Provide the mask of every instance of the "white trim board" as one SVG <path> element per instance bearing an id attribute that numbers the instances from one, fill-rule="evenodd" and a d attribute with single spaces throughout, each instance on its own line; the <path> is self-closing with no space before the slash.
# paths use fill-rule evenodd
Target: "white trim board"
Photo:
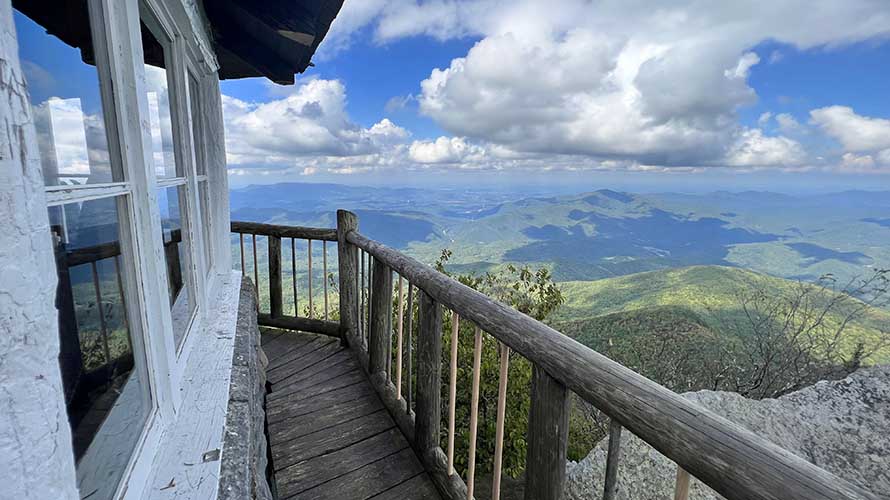
<path id="1" fill-rule="evenodd" d="M 140 498 L 145 499 L 182 499 L 199 500 L 216 498 L 220 468 L 220 453 L 222 446 L 226 420 L 241 283 L 240 271 L 218 276 L 216 294 L 213 298 L 214 314 L 203 327 L 191 333 L 193 341 L 182 377 L 182 403 L 178 410 L 175 421 L 170 423 L 159 444 L 147 485 Z"/>

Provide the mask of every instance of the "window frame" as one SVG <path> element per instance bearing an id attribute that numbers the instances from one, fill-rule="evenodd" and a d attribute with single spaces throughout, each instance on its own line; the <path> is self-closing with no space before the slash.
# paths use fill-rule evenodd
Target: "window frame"
<path id="1" fill-rule="evenodd" d="M 146 381 L 150 403 L 144 424 L 115 492 L 114 498 L 140 498 L 147 485 L 153 459 L 165 429 L 175 420 L 180 401 L 186 360 L 199 330 L 206 324 L 208 280 L 212 280 L 214 262 L 205 262 L 204 245 L 208 246 L 213 257 L 211 214 L 200 211 L 198 182 L 206 185 L 209 207 L 214 203 L 210 172 L 197 176 L 197 149 L 201 147 L 205 160 L 209 152 L 203 138 L 193 138 L 188 78 L 192 76 L 197 80 L 200 95 L 216 68 L 182 34 L 179 26 L 190 26 L 183 12 L 171 13 L 170 6 L 159 0 L 87 0 L 103 116 L 111 165 L 120 175 L 120 181 L 93 184 L 45 186 L 46 208 L 84 201 L 113 198 L 117 201 L 121 252 L 121 272 L 134 356 L 142 360 L 134 368 Z M 170 43 L 165 49 L 174 153 L 178 169 L 177 177 L 160 179 L 155 175 L 145 82 L 140 24 L 146 14 L 157 23 Z M 185 195 L 183 232 L 188 235 L 189 265 L 182 270 L 191 276 L 195 307 L 180 344 L 175 344 L 167 287 L 157 190 L 182 185 Z"/>
<path id="2" fill-rule="evenodd" d="M 201 227 L 200 245 L 204 275 L 204 285 L 207 287 L 215 269 L 214 247 L 212 239 L 214 224 L 211 214 L 213 210 L 210 181 L 207 166 L 209 156 L 206 133 L 207 127 L 206 119 L 205 98 L 206 74 L 201 73 L 191 61 L 186 58 L 186 80 L 188 101 L 187 106 L 189 127 L 188 127 L 194 167 L 195 187 L 195 194 Z M 195 83 L 194 94 L 191 83 L 192 79 Z M 203 163 L 203 174 L 198 170 Z M 196 132 L 201 136 L 196 138 Z M 204 190 L 203 195 L 201 189 L 203 185 Z"/>
<path id="3" fill-rule="evenodd" d="M 194 306 L 185 325 L 185 330 L 178 344 L 174 341 L 174 357 L 172 364 L 175 379 L 180 380 L 193 342 L 193 331 L 198 330 L 206 314 L 206 288 L 203 273 L 200 269 L 203 264 L 199 259 L 201 243 L 196 226 L 205 222 L 200 220 L 197 199 L 198 192 L 190 120 L 189 122 L 187 67 L 189 58 L 186 52 L 184 38 L 176 28 L 175 20 L 165 6 L 156 0 L 138 0 L 140 22 L 144 22 L 161 44 L 165 52 L 165 61 L 168 90 L 174 154 L 177 172 L 175 177 L 160 178 L 156 176 L 156 190 L 180 186 L 185 192 L 185 203 L 180 205 L 183 222 L 182 226 L 183 239 L 186 243 L 187 263 L 183 268 L 185 286 L 190 286 L 190 299 L 194 301 Z M 173 335 L 172 325 L 169 334 Z M 150 170 L 155 171 L 153 163 Z M 142 64 L 141 57 L 138 62 Z"/>
<path id="4" fill-rule="evenodd" d="M 139 264 L 144 247 L 136 219 L 136 184 L 133 180 L 134 170 L 142 167 L 127 159 L 121 144 L 126 133 L 124 122 L 126 105 L 114 90 L 115 75 L 123 55 L 111 50 L 108 40 L 116 35 L 112 12 L 105 0 L 88 0 L 86 4 L 90 25 L 104 126 L 108 144 L 109 160 L 112 169 L 118 172 L 122 180 L 106 183 L 44 186 L 46 209 L 95 200 L 114 199 L 117 208 L 120 254 L 120 271 L 129 332 L 135 361 L 133 371 L 146 383 L 147 411 L 137 438 L 115 490 L 114 499 L 126 495 L 132 477 L 147 476 L 149 463 L 142 459 L 146 453 L 151 453 L 152 443 L 159 441 L 162 433 L 162 409 L 170 391 L 155 365 L 157 357 L 152 346 L 151 326 L 145 320 L 147 313 L 145 305 L 145 271 Z"/>

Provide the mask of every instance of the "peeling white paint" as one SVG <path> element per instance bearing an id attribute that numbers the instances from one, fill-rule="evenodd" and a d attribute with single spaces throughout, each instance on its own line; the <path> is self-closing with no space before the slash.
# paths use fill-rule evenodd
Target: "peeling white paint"
<path id="1" fill-rule="evenodd" d="M 227 409 L 241 281 L 240 273 L 230 273 L 220 280 L 218 290 L 211 299 L 215 306 L 213 319 L 200 331 L 192 332 L 196 342 L 189 355 L 183 379 L 183 399 L 177 417 L 163 437 L 143 499 L 171 499 L 208 500 L 216 498 L 220 471 L 219 451 L 222 447 Z"/>
<path id="2" fill-rule="evenodd" d="M 54 305 L 56 282 L 55 273 L 43 271 L 55 269 L 38 148 L 24 77 L 20 65 L 10 0 L 0 0 L 0 220 L 4 221 L 0 235 L 0 415 L 0 498 L 25 500 L 66 499 L 78 498 L 75 482 L 75 469 L 58 361 L 59 348 L 57 314 Z"/>
<path id="3" fill-rule="evenodd" d="M 0 500 L 63 500 L 80 498 L 58 362 L 59 344 L 55 295 L 56 285 L 55 264 L 49 228 L 42 171 L 25 80 L 20 66 L 10 0 L 0 0 L 0 247 Z M 144 442 L 137 447 L 130 478 L 122 491 L 125 499 L 163 497 L 216 498 L 220 461 L 202 461 L 202 455 L 222 445 L 240 281 L 240 275 L 230 273 L 228 192 L 220 91 L 214 72 L 218 67 L 199 0 L 175 0 L 162 3 L 183 36 L 186 58 L 206 79 L 205 107 L 207 176 L 212 208 L 206 218 L 212 230 L 214 273 L 200 289 L 202 312 L 178 359 L 171 339 L 166 349 L 162 340 L 148 350 L 158 411 L 153 414 Z M 113 63 L 108 78 L 113 79 L 122 117 L 118 131 L 123 140 L 122 155 L 133 173 L 143 160 L 140 132 L 147 127 L 147 114 L 138 104 L 139 59 L 138 1 L 104 2 Z M 140 322 L 150 338 L 165 339 L 162 317 L 169 313 L 160 273 L 151 271 L 163 263 L 156 210 L 154 178 L 131 175 L 134 225 L 144 260 L 137 261 L 143 300 Z M 81 470 L 79 480 L 85 493 L 118 488 L 104 483 L 98 470 Z M 180 487 L 163 489 L 175 477 Z M 183 471 L 184 463 L 201 464 Z"/>

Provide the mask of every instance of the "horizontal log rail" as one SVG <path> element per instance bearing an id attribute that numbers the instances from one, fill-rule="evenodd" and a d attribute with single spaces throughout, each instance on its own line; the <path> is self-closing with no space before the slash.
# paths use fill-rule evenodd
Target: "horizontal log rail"
<path id="1" fill-rule="evenodd" d="M 418 387 L 414 446 L 423 460 L 437 485 L 453 499 L 467 494 L 449 473 L 445 457 L 437 443 L 439 410 L 439 397 L 428 392 L 439 389 L 439 349 L 442 333 L 429 318 L 441 318 L 438 308 L 444 306 L 529 360 L 536 369 L 530 420 L 529 439 L 529 464 L 548 464 L 549 470 L 528 471 L 525 498 L 555 498 L 561 493 L 564 472 L 566 411 L 552 409 L 564 408 L 566 387 L 676 463 L 680 469 L 678 491 L 685 488 L 686 472 L 730 500 L 766 499 L 771 500 L 863 500 L 877 497 L 796 456 L 757 435 L 617 363 L 553 329 L 457 281 L 416 260 L 359 233 L 355 216 L 340 210 L 338 220 L 350 219 L 353 223 L 340 229 L 341 257 L 353 251 L 367 253 L 375 269 L 396 272 L 421 294 L 421 323 L 418 338 Z M 346 330 L 354 332 L 361 316 L 352 316 Z M 393 384 L 381 384 L 380 391 L 395 393 Z M 380 366 L 376 347 L 371 367 Z M 393 288 L 389 280 L 374 280 L 389 285 L 389 295 Z M 558 439 L 547 429 L 557 429 Z M 354 303 L 345 308 L 360 309 Z M 371 372 L 372 379 L 382 375 Z M 373 289 L 372 294 L 387 290 Z M 404 399 L 398 403 L 404 409 Z"/>
<path id="2" fill-rule="evenodd" d="M 291 238 L 324 241 L 337 241 L 337 234 L 336 229 L 306 227 L 277 225 L 260 223 L 236 221 L 231 221 L 231 232 L 238 233 L 271 236 L 276 236 L 280 238 Z"/>
<path id="3" fill-rule="evenodd" d="M 331 320 L 328 280 L 328 242 L 337 242 L 337 231 L 333 229 L 278 225 L 250 222 L 232 221 L 231 233 L 238 235 L 241 271 L 246 275 L 251 271 L 258 295 L 263 287 L 259 277 L 268 277 L 269 311 L 260 311 L 261 303 L 257 301 L 259 325 L 264 326 L 323 334 L 338 337 L 341 333 L 340 322 Z M 314 281 L 318 279 L 313 268 L 313 255 L 321 252 L 321 290 L 323 294 L 320 311 L 316 311 L 316 303 L 313 290 Z M 285 314 L 284 276 L 289 270 L 294 314 Z M 268 263 L 267 273 L 260 269 L 257 244 L 258 238 L 266 238 Z M 307 275 L 304 280 L 298 271 L 298 264 Z M 283 255 L 290 257 L 289 268 L 282 259 Z M 305 248 L 300 248 L 296 241 L 305 241 Z M 301 305 L 306 305 L 306 314 L 301 314 Z M 245 237 L 249 238 L 247 251 L 245 247 Z M 313 241 L 320 242 L 313 251 Z"/>

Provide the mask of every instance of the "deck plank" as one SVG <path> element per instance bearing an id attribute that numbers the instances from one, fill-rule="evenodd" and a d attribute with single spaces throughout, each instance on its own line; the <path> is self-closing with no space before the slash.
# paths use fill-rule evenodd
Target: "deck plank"
<path id="1" fill-rule="evenodd" d="M 268 369 L 269 373 L 274 373 L 288 369 L 295 365 L 303 367 L 305 366 L 299 362 L 301 358 L 327 346 L 337 347 L 337 342 L 329 337 L 320 337 L 303 343 L 295 348 L 290 348 L 285 352 L 280 353 L 270 364 Z"/>
<path id="2" fill-rule="evenodd" d="M 367 499 L 384 492 L 422 472 L 423 468 L 411 449 L 408 448 L 376 461 L 342 476 L 300 493 L 298 497 L 290 497 L 302 500 L 342 500 L 346 498 L 360 500 Z"/>
<path id="3" fill-rule="evenodd" d="M 271 384 L 271 392 L 267 395 L 266 408 L 269 437 L 278 491 L 280 499 L 401 499 L 440 498 L 432 482 L 367 379 L 352 353 L 335 339 L 314 334 L 265 332 L 262 340 L 271 346 L 267 353 L 272 361 L 267 376 Z"/>
<path id="4" fill-rule="evenodd" d="M 268 394 L 268 400 L 273 401 L 285 396 L 329 379 L 358 369 L 358 365 L 350 353 L 346 351 L 341 351 L 323 361 L 297 373 L 279 382 L 276 388 Z"/>
<path id="5" fill-rule="evenodd" d="M 336 340 L 323 345 L 317 349 L 300 353 L 295 359 L 286 364 L 270 369 L 268 378 L 273 385 L 273 392 L 275 389 L 275 385 L 285 381 L 292 376 L 321 362 L 341 351 L 343 349 Z"/>
<path id="6" fill-rule="evenodd" d="M 287 497 L 317 486 L 323 483 L 351 472 L 390 455 L 408 447 L 408 443 L 397 428 L 390 429 L 357 442 L 345 447 L 306 461 L 299 462 L 276 472 L 276 477 L 279 494 L 283 497 Z"/>
<path id="7" fill-rule="evenodd" d="M 270 425 L 279 421 L 304 415 L 311 413 L 340 402 L 349 401 L 360 397 L 368 392 L 361 382 L 353 385 L 344 387 L 327 392 L 314 397 L 286 404 L 286 400 L 283 398 L 267 406 L 267 419 Z"/>
<path id="8" fill-rule="evenodd" d="M 365 417 L 355 420 L 350 420 L 338 425 L 308 434 L 295 439 L 281 442 L 273 441 L 273 458 L 276 470 L 293 464 L 335 451 L 359 442 L 394 427 L 394 423 L 385 410 L 379 410 Z"/>
<path id="9" fill-rule="evenodd" d="M 271 340 L 267 347 L 264 343 L 263 347 L 270 361 L 270 366 L 279 362 L 278 360 L 284 356 L 301 348 L 310 343 L 315 339 L 311 337 L 303 337 L 288 333 Z"/>
<path id="10" fill-rule="evenodd" d="M 298 391 L 293 392 L 274 400 L 275 404 L 283 408 L 286 408 L 300 401 L 324 394 L 324 393 L 332 391 L 358 383 L 366 380 L 365 374 L 358 370 L 352 370 L 347 372 L 327 379 L 318 383 L 307 386 Z"/>
<path id="11" fill-rule="evenodd" d="M 296 421 L 291 419 L 286 419 L 269 425 L 269 432 L 277 442 L 282 442 L 299 437 L 346 422 L 369 415 L 384 408 L 382 402 L 375 395 L 364 395 L 359 398 L 335 404 L 310 414 L 296 417 Z"/>
<path id="12" fill-rule="evenodd" d="M 427 474 L 421 473 L 384 492 L 372 497 L 372 500 L 394 500 L 417 499 L 438 498 L 438 493 L 432 481 Z"/>
<path id="13" fill-rule="evenodd" d="M 270 345 L 273 340 L 284 334 L 285 334 L 285 330 L 260 328 L 261 332 L 261 341 L 264 346 Z"/>

